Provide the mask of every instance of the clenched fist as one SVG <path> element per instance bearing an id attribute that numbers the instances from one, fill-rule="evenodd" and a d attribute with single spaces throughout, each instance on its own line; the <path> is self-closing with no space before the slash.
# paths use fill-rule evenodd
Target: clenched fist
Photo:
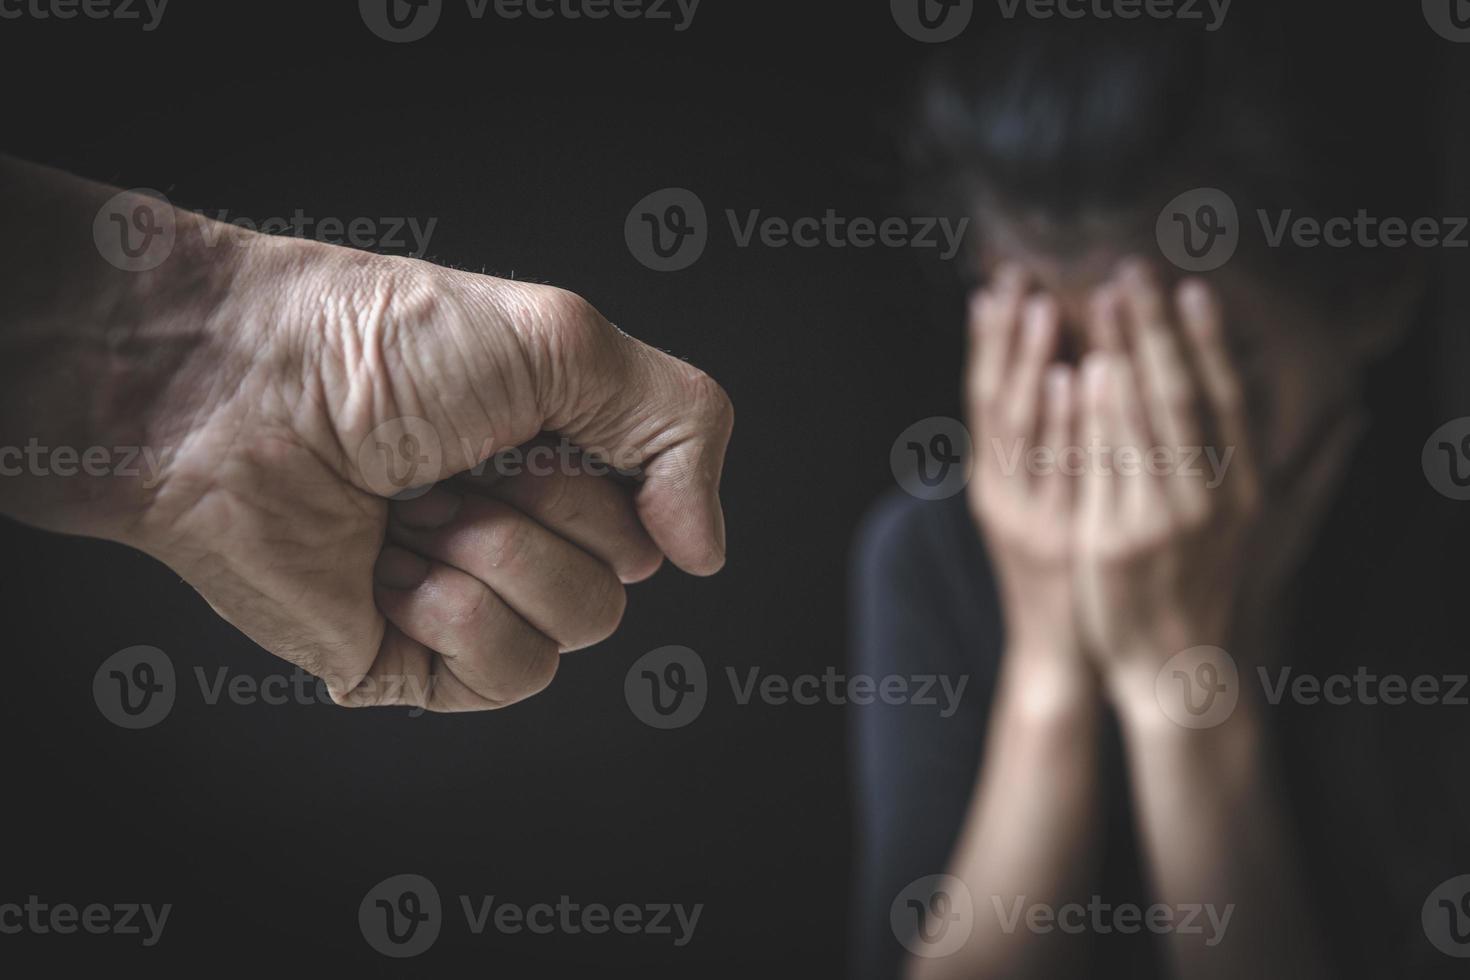
<path id="1" fill-rule="evenodd" d="M 722 389 L 705 374 L 622 333 L 572 293 L 309 242 L 256 235 L 175 210 L 149 221 L 175 229 L 170 255 L 155 268 L 132 272 L 109 265 L 92 241 L 94 217 L 113 191 L 2 159 L 7 211 L 37 214 L 30 226 L 60 229 L 40 248 L 15 248 L 0 266 L 17 270 L 15 296 L 0 319 L 5 382 L 0 401 L 0 445 L 146 446 L 158 467 L 137 477 L 31 471 L 0 483 L 0 510 L 43 527 L 123 541 L 161 559 L 197 588 L 216 611 L 270 651 L 321 677 L 341 704 L 404 704 L 451 711 L 502 706 L 541 690 L 555 673 L 560 652 L 596 643 L 615 630 L 625 606 L 624 585 L 652 575 L 664 556 L 689 573 L 710 575 L 723 565 L 725 536 L 718 487 L 733 411 Z M 122 203 L 136 215 L 168 205 L 141 197 Z M 519 447 L 515 468 L 494 465 L 494 456 Z M 65 285 L 43 270 L 77 269 Z"/>

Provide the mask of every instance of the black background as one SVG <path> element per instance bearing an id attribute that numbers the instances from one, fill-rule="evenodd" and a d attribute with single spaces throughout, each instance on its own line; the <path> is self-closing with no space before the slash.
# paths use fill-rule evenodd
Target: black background
<path id="1" fill-rule="evenodd" d="M 0 589 L 5 611 L 0 740 L 5 756 L 0 901 L 173 903 L 161 944 L 143 950 L 135 936 L 0 936 L 0 964 L 285 973 L 694 976 L 844 976 L 852 838 L 842 709 L 734 703 L 724 669 L 800 675 L 844 666 L 846 565 L 853 529 L 872 499 L 894 486 L 887 459 L 893 438 L 916 419 L 958 413 L 961 288 L 932 250 L 735 247 L 724 209 L 784 217 L 908 215 L 894 142 L 915 70 L 931 51 L 897 29 L 886 3 L 703 1 L 687 32 L 666 21 L 471 20 L 456 0 L 427 40 L 394 46 L 368 33 L 353 3 L 172 1 L 154 33 L 127 22 L 0 20 L 0 78 L 6 94 L 0 150 L 120 186 L 155 186 L 181 206 L 246 216 L 438 218 L 428 257 L 443 264 L 571 287 L 630 333 L 702 366 L 730 391 L 738 414 L 724 482 L 730 544 L 728 568 L 707 582 L 668 569 L 633 590 L 621 632 L 595 649 L 569 656 L 548 692 L 503 712 L 453 716 L 203 701 L 193 670 L 265 678 L 286 668 L 222 622 L 166 567 L 121 547 L 0 524 Z M 457 896 L 517 902 L 704 904 L 694 941 L 682 949 L 657 936 L 470 935 Z M 399 872 L 426 875 L 444 898 L 447 919 L 437 944 L 416 960 L 393 962 L 370 949 L 357 929 L 357 905 L 372 885 Z M 693 647 L 711 671 L 711 703 L 690 727 L 665 733 L 643 725 L 624 703 L 623 676 L 637 656 L 668 643 Z M 93 705 L 92 675 L 111 652 L 141 643 L 163 648 L 180 674 L 179 702 L 161 725 L 133 733 L 112 726 Z M 670 185 L 695 190 L 711 214 L 710 246 L 690 269 L 661 275 L 638 264 L 623 242 L 624 217 L 642 196 Z"/>
<path id="2" fill-rule="evenodd" d="M 892 485 L 888 449 L 903 427 L 928 415 L 957 413 L 960 291 L 932 250 L 735 247 L 723 210 L 785 217 L 906 215 L 891 133 L 915 67 L 928 52 L 897 29 L 886 5 L 704 2 L 685 33 L 664 22 L 473 21 L 455 0 L 427 40 L 392 46 L 368 33 L 353 4 L 172 1 L 156 31 L 110 21 L 0 21 L 7 96 L 3 150 L 120 186 L 154 186 L 185 207 L 252 217 L 439 217 L 428 258 L 464 268 L 555 283 L 581 292 L 624 329 L 709 371 L 731 392 L 738 416 L 724 480 L 731 556 L 723 574 L 703 582 L 668 569 L 633 590 L 623 629 L 600 647 L 568 657 L 548 692 L 502 713 L 417 717 L 323 706 L 204 704 L 193 668 L 266 677 L 284 666 L 223 623 L 166 567 L 121 547 L 0 526 L 7 643 L 0 723 L 8 796 L 0 901 L 174 903 L 162 943 L 144 951 L 133 936 L 6 936 L 0 958 L 174 968 L 366 971 L 375 975 L 472 970 L 488 975 L 748 976 L 759 968 L 815 977 L 843 974 L 851 837 L 841 708 L 734 704 L 724 668 L 802 674 L 843 666 L 846 560 L 853 527 L 874 497 Z M 458 910 L 458 894 L 509 900 L 705 904 L 693 943 L 676 950 L 667 937 L 470 935 Z M 357 929 L 357 903 L 381 878 L 404 871 L 428 876 L 445 900 L 447 922 L 435 946 L 416 960 L 393 962 L 370 950 Z M 706 660 L 714 690 L 703 714 L 688 728 L 663 733 L 644 726 L 623 702 L 623 674 L 640 654 L 666 643 L 691 646 Z M 179 671 L 180 698 L 163 723 L 136 733 L 113 727 L 92 704 L 91 678 L 105 656 L 136 643 L 162 647 Z M 623 241 L 624 216 L 643 195 L 668 185 L 694 189 L 711 213 L 711 244 L 689 270 L 659 274 L 634 261 Z"/>

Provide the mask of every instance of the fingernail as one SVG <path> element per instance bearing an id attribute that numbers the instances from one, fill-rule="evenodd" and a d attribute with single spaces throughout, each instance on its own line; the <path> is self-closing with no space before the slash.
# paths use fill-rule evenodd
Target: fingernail
<path id="1" fill-rule="evenodd" d="M 391 545 L 384 548 L 374 566 L 374 579 L 377 584 L 389 589 L 404 590 L 413 589 L 423 582 L 428 575 L 429 567 L 428 562 L 420 556 L 401 548 Z"/>
<path id="2" fill-rule="evenodd" d="M 454 519 L 462 503 L 462 496 L 439 484 L 423 495 L 407 500 L 395 501 L 390 505 L 394 519 L 406 527 L 429 530 L 444 526 Z"/>

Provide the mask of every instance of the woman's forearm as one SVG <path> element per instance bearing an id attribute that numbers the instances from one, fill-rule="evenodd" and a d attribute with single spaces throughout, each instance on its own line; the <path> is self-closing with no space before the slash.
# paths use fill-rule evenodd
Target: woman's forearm
<path id="1" fill-rule="evenodd" d="M 973 908 L 973 931 L 967 943 L 954 954 L 940 958 L 914 958 L 909 974 L 916 980 L 987 977 L 1019 978 L 1076 975 L 1083 969 L 1087 938 L 1031 918 L 1037 906 L 1052 911 L 1083 898 L 1096 873 L 1099 838 L 1097 763 L 1101 704 L 1091 672 L 1082 663 L 1038 664 L 1037 659 L 1012 650 L 1004 659 L 983 760 L 970 810 L 949 869 L 965 885 Z"/>
<path id="2" fill-rule="evenodd" d="M 1243 693 L 1231 714 L 1215 727 L 1187 728 L 1166 717 L 1156 697 L 1153 678 L 1142 678 L 1116 697 L 1147 864 L 1157 900 L 1171 913 L 1163 930 L 1174 975 L 1186 979 L 1279 976 L 1310 978 L 1327 975 L 1320 939 L 1290 843 L 1286 811 L 1257 701 Z"/>

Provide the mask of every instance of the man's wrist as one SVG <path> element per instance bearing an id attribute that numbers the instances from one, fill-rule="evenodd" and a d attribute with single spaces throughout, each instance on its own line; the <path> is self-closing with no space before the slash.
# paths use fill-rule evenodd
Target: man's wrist
<path id="1" fill-rule="evenodd" d="M 175 237 L 167 256 L 156 267 L 134 271 L 116 267 L 93 245 L 79 252 L 64 240 L 41 243 L 54 251 L 57 264 L 78 267 L 82 288 L 13 310 L 0 331 L 5 366 L 4 427 L 0 434 L 0 512 L 49 529 L 138 543 L 139 525 L 175 457 L 192 432 L 231 390 L 251 359 L 271 357 L 269 332 L 256 329 L 269 315 L 266 300 L 291 293 L 292 243 L 282 243 L 273 256 L 242 237 L 245 233 L 182 210 L 169 210 Z M 108 191 L 80 181 L 63 191 L 91 198 Z"/>

